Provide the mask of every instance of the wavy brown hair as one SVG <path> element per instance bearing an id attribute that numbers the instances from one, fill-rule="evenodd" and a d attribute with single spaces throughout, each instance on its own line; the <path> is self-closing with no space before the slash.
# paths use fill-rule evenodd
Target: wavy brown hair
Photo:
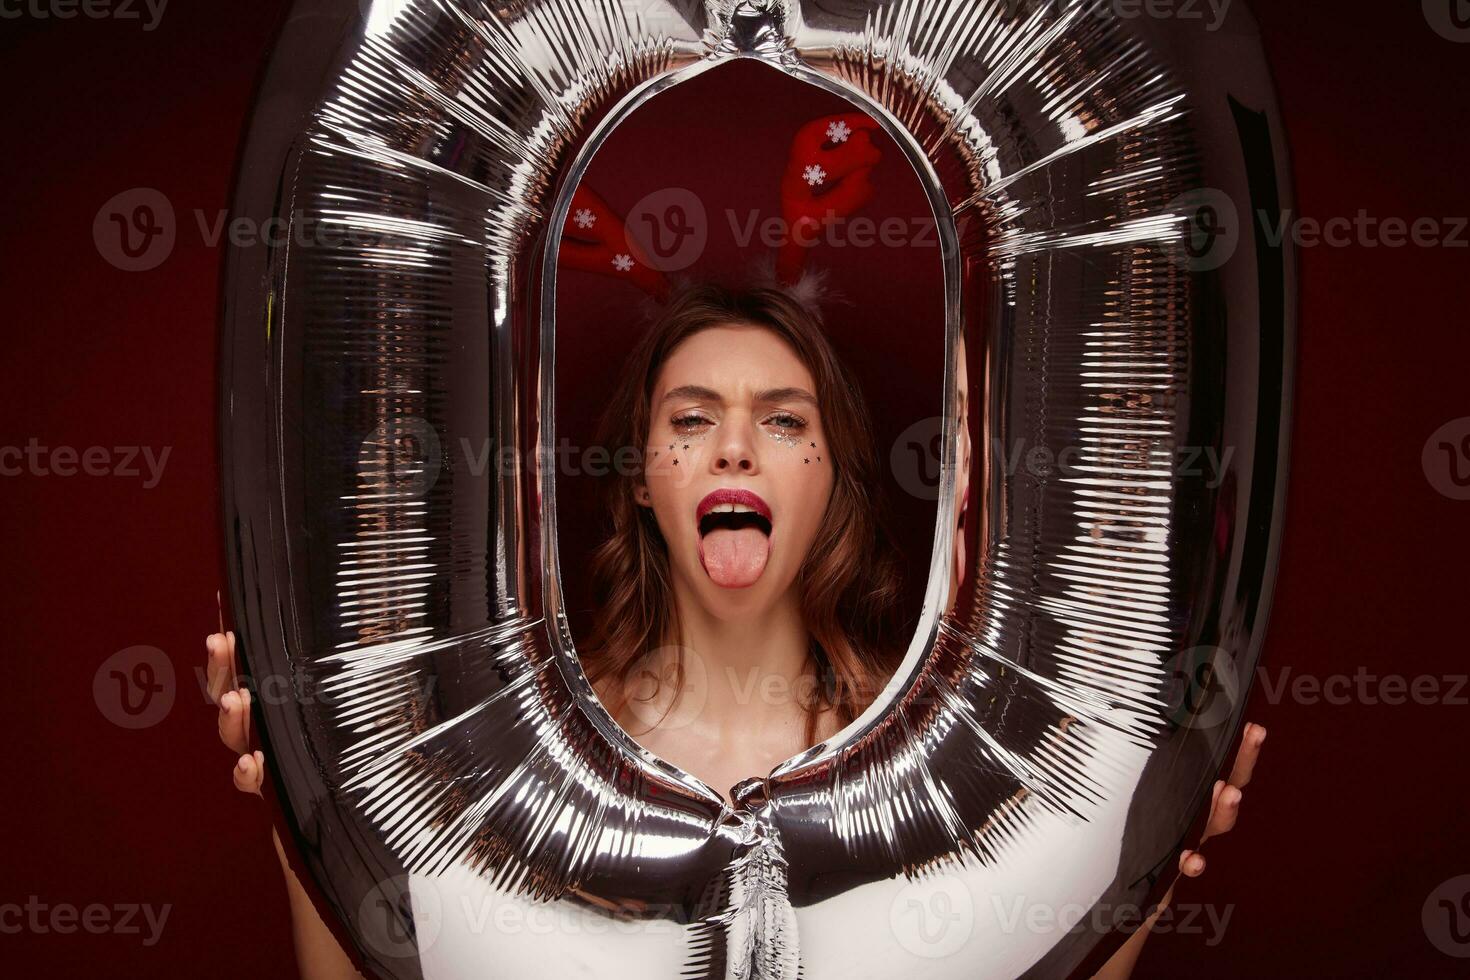
<path id="1" fill-rule="evenodd" d="M 616 390 L 601 419 L 596 442 L 612 451 L 635 446 L 634 459 L 642 459 L 650 430 L 652 390 L 663 363 L 681 342 L 704 329 L 733 324 L 765 327 L 789 344 L 813 376 L 824 431 L 830 444 L 836 478 L 823 523 L 797 575 L 801 607 L 810 638 L 809 651 L 819 683 L 806 703 L 808 747 L 815 742 L 819 715 L 834 708 L 843 726 L 864 711 L 891 675 L 901 655 L 894 639 L 899 574 L 881 487 L 870 419 L 860 390 L 823 333 L 820 312 L 778 283 L 732 288 L 712 283 L 687 283 L 673 294 L 628 358 Z M 625 685 L 630 673 L 649 651 L 678 641 L 667 548 L 650 509 L 638 505 L 633 493 L 642 480 L 642 466 L 620 467 L 602 482 L 603 512 L 611 526 L 589 562 L 595 601 L 593 630 L 580 659 L 592 682 L 611 677 Z M 679 685 L 683 683 L 682 651 L 678 667 Z"/>

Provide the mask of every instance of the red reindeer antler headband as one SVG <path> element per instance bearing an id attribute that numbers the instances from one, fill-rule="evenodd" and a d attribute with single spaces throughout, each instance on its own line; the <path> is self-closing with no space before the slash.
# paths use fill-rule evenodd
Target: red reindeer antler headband
<path id="1" fill-rule="evenodd" d="M 786 237 L 775 258 L 774 277 L 810 305 L 817 306 L 822 288 L 820 275 L 805 272 L 806 259 L 825 228 L 861 209 L 873 196 L 872 172 L 883 155 L 870 136 L 880 125 L 865 113 L 853 112 L 816 118 L 803 126 L 793 139 L 780 189 Z M 559 261 L 569 267 L 627 280 L 662 303 L 668 298 L 672 287 L 663 273 L 650 263 L 635 237 L 628 234 L 622 217 L 584 183 L 576 189 L 565 227 Z"/>
<path id="2" fill-rule="evenodd" d="M 669 284 L 665 276 L 650 263 L 635 239 L 627 233 L 622 216 L 618 214 L 597 194 L 583 183 L 576 189 L 564 231 L 558 263 L 568 267 L 628 280 L 660 301 L 665 300 L 669 293 Z"/>

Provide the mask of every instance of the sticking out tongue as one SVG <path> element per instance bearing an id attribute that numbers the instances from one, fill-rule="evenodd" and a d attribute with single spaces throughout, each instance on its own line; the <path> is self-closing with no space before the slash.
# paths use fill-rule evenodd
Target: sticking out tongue
<path id="1" fill-rule="evenodd" d="M 703 536 L 700 546 L 701 561 L 710 577 L 718 585 L 728 588 L 741 588 L 754 584 L 761 575 L 768 560 L 770 544 L 768 536 L 755 526 L 735 529 L 717 528 Z"/>

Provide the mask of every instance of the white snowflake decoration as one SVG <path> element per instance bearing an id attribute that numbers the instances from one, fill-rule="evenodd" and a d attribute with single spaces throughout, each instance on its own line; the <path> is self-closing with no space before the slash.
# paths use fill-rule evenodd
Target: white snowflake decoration
<path id="1" fill-rule="evenodd" d="M 814 164 L 806 167 L 803 173 L 804 178 L 810 186 L 815 186 L 821 184 L 826 178 L 827 174 L 823 168 L 819 165 Z"/>
<path id="2" fill-rule="evenodd" d="M 612 263 L 617 270 L 623 272 L 627 272 L 631 270 L 634 264 L 631 256 L 625 253 L 617 254 L 612 260 Z"/>
<path id="3" fill-rule="evenodd" d="M 827 136 L 832 142 L 839 143 L 845 142 L 851 134 L 852 130 L 844 121 L 838 120 L 829 124 L 826 131 Z"/>
<path id="4" fill-rule="evenodd" d="M 574 219 L 576 224 L 583 229 L 589 228 L 596 222 L 596 215 L 589 209 L 583 208 L 576 211 Z"/>

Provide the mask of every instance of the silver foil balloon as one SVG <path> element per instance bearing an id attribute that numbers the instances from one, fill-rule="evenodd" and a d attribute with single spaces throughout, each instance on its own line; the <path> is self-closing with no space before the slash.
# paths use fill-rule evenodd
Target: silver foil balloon
<path id="1" fill-rule="evenodd" d="M 222 374 L 223 495 L 233 609 L 281 811 L 328 918 L 369 969 L 385 977 L 1063 977 L 1122 942 L 1130 912 L 1163 890 L 1234 738 L 1264 629 L 1282 516 L 1295 307 L 1293 255 L 1264 232 L 1290 203 L 1281 128 L 1254 25 L 1238 3 L 1221 23 L 1109 4 L 1039 0 L 732 2 L 725 0 L 301 0 L 282 31 L 259 94 L 240 167 L 235 211 L 276 233 L 227 257 Z M 471 467 L 448 447 L 471 444 L 524 461 L 554 443 L 556 343 L 555 259 L 574 187 L 606 134 L 656 93 L 740 57 L 846 97 L 885 125 L 916 167 L 942 229 L 948 363 L 934 367 L 947 407 L 933 559 L 920 627 L 884 696 L 838 736 L 739 786 L 734 807 L 701 781 L 640 749 L 601 708 L 579 666 L 561 602 L 553 467 Z"/>

